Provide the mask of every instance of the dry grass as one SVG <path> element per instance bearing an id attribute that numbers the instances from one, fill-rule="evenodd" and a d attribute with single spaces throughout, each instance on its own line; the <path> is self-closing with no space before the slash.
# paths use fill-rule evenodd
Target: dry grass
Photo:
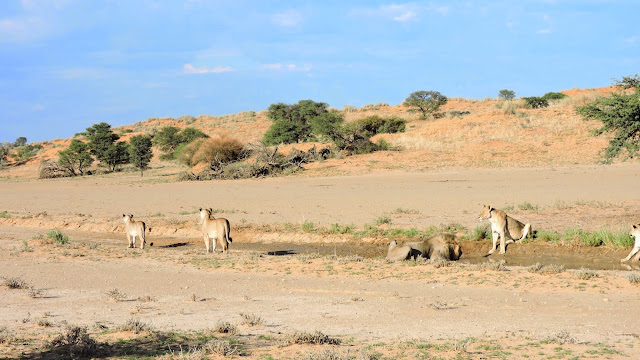
<path id="1" fill-rule="evenodd" d="M 15 337 L 13 333 L 6 327 L 0 327 L 0 344 L 9 344 L 13 341 Z"/>
<path id="2" fill-rule="evenodd" d="M 241 347 L 237 344 L 232 344 L 228 341 L 213 339 L 206 343 L 203 347 L 208 353 L 219 355 L 224 357 L 237 355 L 241 355 Z"/>
<path id="3" fill-rule="evenodd" d="M 122 325 L 118 327 L 119 332 L 120 331 L 131 331 L 135 333 L 133 334 L 138 334 L 142 332 L 150 331 L 153 329 L 150 325 L 143 322 L 139 319 L 134 318 L 130 318 Z"/>
<path id="4" fill-rule="evenodd" d="M 569 333 L 565 330 L 563 330 L 550 337 L 546 339 L 545 338 L 545 342 L 557 344 L 561 345 L 566 344 L 571 344 L 575 343 L 575 339 L 571 337 Z"/>
<path id="5" fill-rule="evenodd" d="M 240 315 L 242 318 L 241 324 L 244 325 L 253 326 L 262 325 L 265 321 L 260 317 L 254 314 L 240 313 Z"/>
<path id="6" fill-rule="evenodd" d="M 489 270 L 492 271 L 508 271 L 508 269 L 506 266 L 506 262 L 503 260 L 499 262 L 485 262 L 475 265 L 476 270 L 485 271 Z"/>
<path id="7" fill-rule="evenodd" d="M 297 332 L 292 335 L 285 341 L 285 345 L 301 344 L 305 344 L 326 345 L 324 344 L 333 345 L 340 345 L 341 340 L 336 338 L 332 338 L 325 334 L 319 331 L 313 332 Z"/>
<path id="8" fill-rule="evenodd" d="M 220 333 L 230 334 L 232 335 L 237 333 L 237 327 L 229 322 L 224 321 L 220 321 L 214 326 L 214 331 Z"/>
<path id="9" fill-rule="evenodd" d="M 95 357 L 97 354 L 98 344 L 87 332 L 87 327 L 71 326 L 67 328 L 65 333 L 59 335 L 47 344 L 49 348 L 56 349 L 62 353 L 62 358 L 68 357 L 73 358 L 80 358 Z"/>
<path id="10" fill-rule="evenodd" d="M 5 286 L 10 289 L 27 289 L 32 287 L 20 278 L 18 277 L 11 277 L 9 278 L 3 278 Z"/>
<path id="11" fill-rule="evenodd" d="M 633 284 L 637 284 L 640 283 L 640 274 L 638 273 L 628 273 L 626 277 L 629 282 Z"/>
<path id="12" fill-rule="evenodd" d="M 598 277 L 598 275 L 596 271 L 584 268 L 578 269 L 575 273 L 576 278 L 583 280 L 589 280 Z"/>
<path id="13" fill-rule="evenodd" d="M 107 297 L 112 300 L 116 301 L 116 302 L 125 300 L 127 297 L 127 295 L 116 288 L 115 288 L 107 292 L 106 293 Z"/>

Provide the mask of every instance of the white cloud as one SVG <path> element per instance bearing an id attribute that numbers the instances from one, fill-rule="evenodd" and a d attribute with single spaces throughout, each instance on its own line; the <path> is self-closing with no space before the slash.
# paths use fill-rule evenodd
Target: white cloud
<path id="1" fill-rule="evenodd" d="M 401 22 L 404 22 L 409 21 L 413 19 L 417 16 L 415 12 L 411 11 L 408 11 L 400 15 L 393 17 L 393 20 Z"/>
<path id="2" fill-rule="evenodd" d="M 293 64 L 287 64 L 275 63 L 273 64 L 266 64 L 262 65 L 263 70 L 264 69 L 271 70 L 278 70 L 296 72 L 294 71 L 303 72 L 307 72 L 311 70 L 313 65 L 309 64 L 305 64 L 301 66 L 300 66 Z"/>
<path id="3" fill-rule="evenodd" d="M 219 66 L 211 68 L 204 66 L 199 68 L 195 67 L 191 64 L 185 64 L 183 67 L 184 73 L 189 74 L 195 74 L 218 73 L 222 73 L 235 71 L 232 67 L 226 66 Z"/>
<path id="4" fill-rule="evenodd" d="M 283 27 L 295 27 L 301 25 L 303 18 L 301 13 L 297 11 L 293 10 L 289 10 L 284 12 L 276 14 L 271 17 L 271 21 L 276 25 Z"/>
<path id="5" fill-rule="evenodd" d="M 626 43 L 630 44 L 634 44 L 639 41 L 640 41 L 640 36 L 633 36 L 631 37 L 625 38 L 622 40 Z"/>
<path id="6" fill-rule="evenodd" d="M 433 5 L 423 6 L 412 3 L 407 3 L 403 4 L 398 4 L 382 5 L 377 8 L 360 8 L 350 11 L 349 15 L 356 16 L 379 17 L 390 19 L 394 21 L 401 22 L 417 21 L 420 14 L 425 13 L 436 13 L 444 16 L 449 14 L 450 10 L 449 6 L 437 6 Z"/>

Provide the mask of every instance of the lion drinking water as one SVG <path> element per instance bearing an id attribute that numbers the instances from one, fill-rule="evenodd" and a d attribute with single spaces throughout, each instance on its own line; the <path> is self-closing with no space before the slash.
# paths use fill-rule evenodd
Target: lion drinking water
<path id="1" fill-rule="evenodd" d="M 418 259 L 416 258 L 427 259 L 458 260 L 462 253 L 460 245 L 455 242 L 455 237 L 450 234 L 443 234 L 426 240 L 414 242 L 410 242 L 400 245 L 394 240 L 389 244 L 388 251 L 386 258 L 391 261 L 403 261 L 411 258 Z"/>
<path id="2" fill-rule="evenodd" d="M 640 224 L 634 224 L 631 229 L 629 233 L 629 235 L 633 238 L 635 238 L 635 242 L 634 246 L 631 251 L 626 258 L 622 259 L 621 258 L 621 262 L 625 262 L 633 258 L 635 259 L 632 261 L 639 261 L 640 259 Z"/>
<path id="3" fill-rule="evenodd" d="M 525 224 L 509 216 L 503 211 L 494 208 L 490 205 L 485 205 L 478 216 L 480 221 L 489 219 L 491 224 L 492 236 L 492 247 L 487 255 L 492 254 L 496 249 L 498 237 L 500 238 L 500 254 L 506 254 L 506 245 L 523 239 L 531 233 L 531 224 Z"/>

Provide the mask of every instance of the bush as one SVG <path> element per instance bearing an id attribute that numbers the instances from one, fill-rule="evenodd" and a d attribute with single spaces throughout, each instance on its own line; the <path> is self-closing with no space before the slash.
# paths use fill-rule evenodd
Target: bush
<path id="1" fill-rule="evenodd" d="M 371 137 L 377 134 L 382 133 L 396 133 L 405 131 L 406 124 L 406 120 L 398 117 L 382 118 L 379 116 L 375 115 L 364 118 L 357 120 L 356 126 L 360 128 L 363 133 Z"/>
<path id="2" fill-rule="evenodd" d="M 534 109 L 548 107 L 549 105 L 548 100 L 541 97 L 525 97 L 523 98 L 525 101 L 527 109 L 528 108 Z"/>
<path id="3" fill-rule="evenodd" d="M 503 89 L 498 92 L 498 98 L 505 100 L 513 100 L 515 97 L 515 91 L 506 89 Z"/>
<path id="4" fill-rule="evenodd" d="M 548 92 L 542 96 L 542 99 L 544 99 L 548 101 L 553 100 L 559 100 L 568 97 L 566 94 L 555 92 Z"/>
<path id="5" fill-rule="evenodd" d="M 13 156 L 14 160 L 19 162 L 27 160 L 34 156 L 42 149 L 42 145 L 38 144 L 29 144 L 27 145 L 23 145 L 16 147 L 16 154 Z"/>
<path id="6" fill-rule="evenodd" d="M 327 103 L 321 103 L 310 100 L 302 100 L 295 104 L 290 105 L 282 103 L 278 103 L 270 105 L 267 116 L 273 121 L 272 126 L 268 129 L 263 138 L 263 143 L 267 145 L 287 144 L 307 141 L 313 139 L 314 135 L 330 135 L 334 131 L 333 129 L 343 122 L 343 118 L 341 114 L 336 111 L 329 111 Z"/>
<path id="7" fill-rule="evenodd" d="M 88 335 L 86 327 L 73 326 L 68 327 L 65 334 L 60 334 L 47 344 L 50 348 L 63 350 L 67 356 L 71 358 L 86 357 L 95 357 L 97 354 L 98 343 Z"/>
<path id="8" fill-rule="evenodd" d="M 638 74 L 634 74 L 636 75 L 625 76 L 620 80 L 614 78 L 613 77 L 614 85 L 620 87 L 624 89 L 635 88 L 637 89 L 640 88 L 640 77 Z"/>
<path id="9" fill-rule="evenodd" d="M 198 139 L 188 144 L 179 151 L 178 160 L 182 163 L 189 166 L 194 166 L 201 163 L 207 163 L 214 167 L 218 167 L 224 164 L 238 160 L 246 156 L 243 145 L 238 139 L 227 136 L 218 138 Z"/>
<path id="10" fill-rule="evenodd" d="M 58 243 L 58 244 L 63 245 L 69 242 L 69 237 L 61 232 L 59 229 L 55 229 L 50 231 L 47 233 L 47 238 L 53 240 Z"/>
<path id="11" fill-rule="evenodd" d="M 39 178 L 42 179 L 65 177 L 73 176 L 74 175 L 54 161 L 50 160 L 43 160 L 40 165 L 39 170 Z"/>
<path id="12" fill-rule="evenodd" d="M 93 163 L 94 159 L 91 155 L 89 146 L 85 143 L 77 139 L 73 139 L 67 149 L 59 152 L 58 164 L 72 175 L 84 175 L 85 170 Z"/>

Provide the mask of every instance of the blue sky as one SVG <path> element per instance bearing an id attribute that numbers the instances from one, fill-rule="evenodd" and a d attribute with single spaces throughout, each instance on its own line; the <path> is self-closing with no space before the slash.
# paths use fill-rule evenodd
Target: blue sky
<path id="1" fill-rule="evenodd" d="M 513 89 L 517 96 L 531 96 L 576 87 L 599 87 L 611 84 L 611 78 L 640 73 L 640 29 L 637 25 L 640 1 L 630 0 L 417 1 L 413 2 L 351 1 L 138 0 L 1 0 L 0 5 L 0 141 L 12 141 L 23 135 L 33 142 L 71 136 L 102 120 L 116 126 L 156 117 L 209 114 L 218 115 L 249 110 L 261 110 L 276 102 L 294 103 L 305 98 L 325 102 L 334 107 L 384 102 L 395 106 L 415 90 L 436 90 L 446 95 L 473 98 L 495 97 L 500 89 Z"/>

